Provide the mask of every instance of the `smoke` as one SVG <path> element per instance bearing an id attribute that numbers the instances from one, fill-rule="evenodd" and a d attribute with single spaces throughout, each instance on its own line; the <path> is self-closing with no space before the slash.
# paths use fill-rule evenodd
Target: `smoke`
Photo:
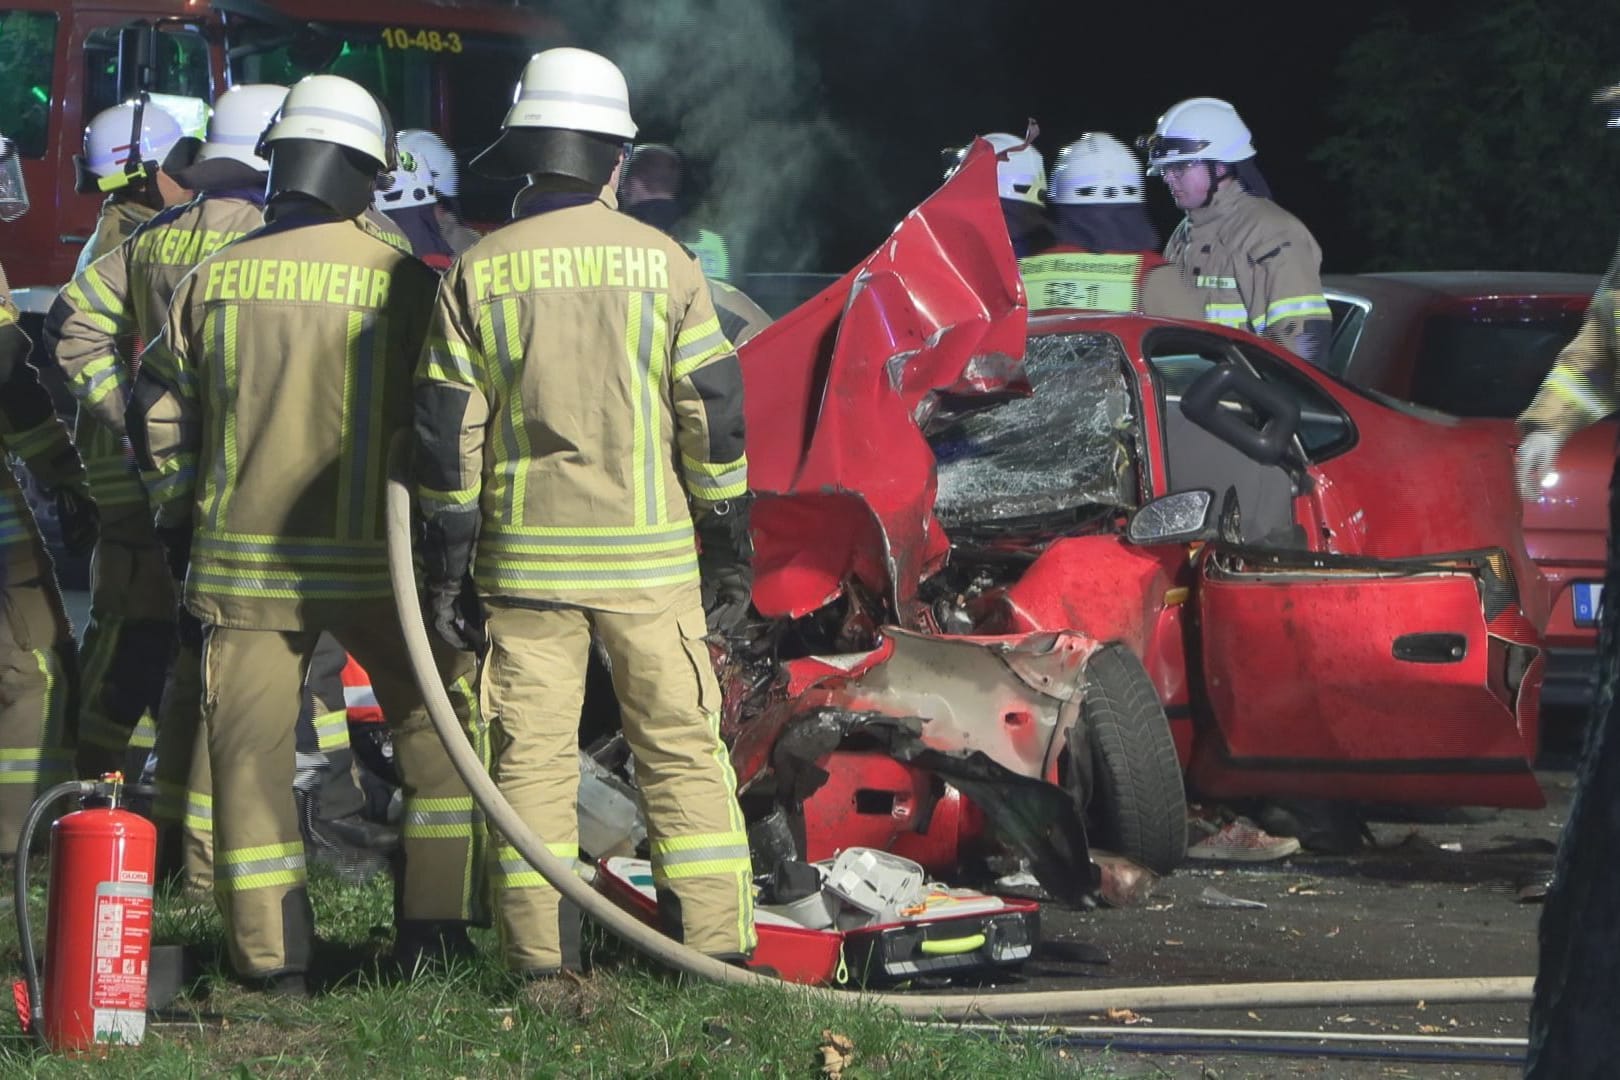
<path id="1" fill-rule="evenodd" d="M 726 236 L 734 267 L 774 271 L 838 269 L 822 266 L 813 204 L 836 174 L 863 169 L 852 138 L 829 119 L 821 103 L 821 77 L 814 58 L 795 48 L 787 0 L 660 0 L 656 3 L 602 5 L 598 0 L 567 0 L 549 5 L 583 45 L 604 53 L 625 71 L 641 141 L 671 142 L 709 178 L 691 209 L 693 220 Z"/>

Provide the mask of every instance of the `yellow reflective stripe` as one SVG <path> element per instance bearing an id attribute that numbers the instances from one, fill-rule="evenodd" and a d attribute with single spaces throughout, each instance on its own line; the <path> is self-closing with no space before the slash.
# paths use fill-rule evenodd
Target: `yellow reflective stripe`
<path id="1" fill-rule="evenodd" d="M 645 527 L 654 520 L 647 512 L 649 486 L 647 476 L 649 458 L 647 404 L 646 399 L 649 395 L 644 370 L 646 360 L 643 322 L 646 293 L 633 291 L 629 294 L 625 322 L 624 355 L 629 371 L 629 393 L 633 416 L 631 483 L 631 497 L 634 524 Z"/>
<path id="2" fill-rule="evenodd" d="M 1283 319 L 1291 317 L 1306 318 L 1331 318 L 1331 312 L 1323 295 L 1315 294 L 1280 298 L 1269 305 L 1265 315 L 1266 324 L 1271 325 Z"/>
<path id="3" fill-rule="evenodd" d="M 522 589 L 541 586 L 559 592 L 605 590 L 632 587 L 650 588 L 699 581 L 699 572 L 694 562 L 691 570 L 662 572 L 640 571 L 612 576 L 575 576 L 567 574 L 550 575 L 543 573 L 531 573 L 504 567 L 490 572 L 489 578 L 492 589 Z"/>
<path id="4" fill-rule="evenodd" d="M 299 841 L 216 852 L 216 886 L 222 891 L 233 892 L 300 883 L 305 879 L 305 860 L 303 844 Z"/>
<path id="5" fill-rule="evenodd" d="M 99 271 L 92 265 L 81 275 L 79 280 L 89 285 L 89 291 L 80 293 L 88 299 L 93 296 L 97 303 L 95 309 L 102 314 L 116 320 L 120 327 L 127 327 L 130 321 L 127 314 L 126 298 L 115 291 Z"/>
<path id="6" fill-rule="evenodd" d="M 1577 408 L 1585 419 L 1599 419 L 1614 411 L 1614 404 L 1610 396 L 1597 387 L 1579 370 L 1560 364 L 1554 366 L 1547 376 L 1545 386 L 1556 395 Z"/>
<path id="7" fill-rule="evenodd" d="M 522 888 L 552 889 L 552 885 L 513 847 L 503 842 L 496 845 L 495 865 L 492 869 L 492 877 L 497 886 L 505 889 Z M 578 864 L 578 845 L 573 842 L 546 843 L 546 850 L 556 857 Z"/>
<path id="8" fill-rule="evenodd" d="M 156 727 L 154 720 L 149 712 L 143 712 L 129 738 L 128 744 L 131 749 L 150 749 L 155 745 Z"/>
<path id="9" fill-rule="evenodd" d="M 675 344 L 677 363 L 726 342 L 717 316 L 712 316 L 702 322 L 684 327 L 676 337 Z"/>
<path id="10" fill-rule="evenodd" d="M 505 332 L 504 353 L 509 370 L 506 400 L 513 441 L 513 462 L 527 461 L 532 456 L 521 386 L 521 366 L 526 354 L 520 332 L 520 306 L 514 298 L 502 302 Z M 522 524 L 524 519 L 528 470 L 523 468 L 514 469 L 510 480 L 511 510 L 508 520 L 514 524 Z"/>
<path id="11" fill-rule="evenodd" d="M 439 491 L 418 485 L 417 494 L 418 502 L 430 510 L 465 506 L 477 501 L 480 491 L 479 487 L 471 487 L 454 491 Z"/>
<path id="12" fill-rule="evenodd" d="M 1205 303 L 1205 319 L 1210 322 L 1236 328 L 1243 328 L 1249 325 L 1249 316 L 1246 308 L 1239 304 Z"/>
<path id="13" fill-rule="evenodd" d="M 442 335 L 436 335 L 429 340 L 416 381 L 432 381 L 465 385 L 476 385 L 475 381 L 472 354 L 465 344 Z"/>
<path id="14" fill-rule="evenodd" d="M 68 380 L 76 396 L 87 403 L 94 404 L 101 401 L 120 384 L 124 366 L 121 358 L 115 352 L 100 355 L 82 365 L 77 372 L 68 375 Z"/>
<path id="15" fill-rule="evenodd" d="M 698 834 L 687 834 L 651 840 L 649 844 L 651 853 L 655 858 L 660 855 L 699 851 L 715 847 L 740 845 L 746 848 L 747 840 L 745 831 L 738 829 L 725 832 Z"/>
<path id="16" fill-rule="evenodd" d="M 672 540 L 690 538 L 692 534 L 689 524 L 652 523 L 633 525 L 570 526 L 531 526 L 517 527 L 501 524 L 495 528 L 500 535 L 521 536 L 556 542 L 569 540 L 590 541 L 621 537 L 667 537 Z"/>
<path id="17" fill-rule="evenodd" d="M 734 464 L 729 471 L 718 475 L 695 473 L 688 469 L 686 473 L 687 486 L 693 496 L 711 501 L 740 497 L 747 492 L 747 473 L 746 458 Z"/>
<path id="18" fill-rule="evenodd" d="M 340 750 L 348 744 L 347 715 L 345 710 L 326 713 L 316 717 L 313 724 L 317 740 L 317 748 L 323 752 Z"/>
<path id="19" fill-rule="evenodd" d="M 0 302 L 0 327 L 11 325 L 17 323 L 17 317 L 8 303 Z"/>
<path id="20" fill-rule="evenodd" d="M 645 343 L 646 353 L 645 376 L 649 392 L 650 407 L 647 422 L 648 443 L 650 447 L 660 447 L 663 428 L 662 406 L 665 399 L 664 366 L 669 357 L 669 345 L 668 298 L 666 293 L 652 293 L 653 305 L 651 327 L 651 339 Z M 652 513 L 649 520 L 660 523 L 667 522 L 669 516 L 665 484 L 666 469 L 662 450 L 651 464 L 652 490 L 650 494 Z"/>
<path id="21" fill-rule="evenodd" d="M 194 791 L 188 791 L 187 795 L 185 825 L 193 830 L 204 832 L 212 832 L 212 807 L 213 801 L 211 795 Z"/>

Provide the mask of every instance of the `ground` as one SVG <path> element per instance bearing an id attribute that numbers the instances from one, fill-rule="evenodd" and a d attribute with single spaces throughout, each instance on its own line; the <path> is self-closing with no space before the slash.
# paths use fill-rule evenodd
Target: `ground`
<path id="1" fill-rule="evenodd" d="M 765 994 L 693 986 L 647 968 L 604 941 L 600 969 L 583 984 L 520 991 L 495 969 L 493 934 L 483 934 L 484 961 L 408 984 L 392 979 L 377 961 L 386 948 L 389 895 L 384 883 L 354 890 L 318 880 L 317 907 L 329 962 L 322 993 L 312 1004 L 282 1005 L 237 990 L 217 975 L 155 1028 L 146 1046 L 105 1064 L 34 1058 L 12 1021 L 0 1020 L 0 1075 L 113 1075 L 344 1076 L 348 1075 L 553 1076 L 820 1075 L 828 1031 L 849 1035 L 856 1053 L 844 1076 L 1042 1075 L 1187 1078 L 1284 1077 L 1515 1077 L 1523 1066 L 1489 1064 L 1481 1058 L 1521 1056 L 1520 1048 L 1372 1045 L 1384 1059 L 1336 1057 L 1349 1047 L 1306 1042 L 1236 1054 L 1215 1038 L 1186 1038 L 1201 1045 L 1180 1053 L 1137 1053 L 1076 1042 L 1060 1046 L 1015 1032 L 1001 1042 L 979 1034 L 904 1026 L 892 1013 L 867 1008 L 829 1009 Z M 1078 989 L 1219 982 L 1533 975 L 1539 905 L 1520 896 L 1546 878 L 1574 779 L 1567 754 L 1540 775 L 1550 803 L 1542 810 L 1389 815 L 1371 825 L 1377 846 L 1354 857 L 1303 856 L 1255 868 L 1191 866 L 1157 883 L 1146 905 L 1130 909 L 1077 912 L 1046 906 L 1039 954 L 1007 989 Z M 1402 1006 L 1148 1012 L 1140 1018 L 1066 1017 L 1070 1025 L 1121 1024 L 1143 1033 L 1177 1027 L 1523 1038 L 1528 1004 L 1453 1006 L 1427 1002 Z M 219 922 L 207 907 L 189 911 L 174 897 L 160 919 L 159 940 L 195 942 L 218 971 Z M 1234 907 L 1208 891 L 1265 904 L 1265 909 Z M 0 939 L 14 966 L 15 943 Z M 1436 1053 L 1473 1059 L 1430 1060 Z"/>

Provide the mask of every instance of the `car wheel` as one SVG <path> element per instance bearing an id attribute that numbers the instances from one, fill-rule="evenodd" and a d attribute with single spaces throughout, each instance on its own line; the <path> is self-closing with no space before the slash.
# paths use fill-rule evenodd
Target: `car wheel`
<path id="1" fill-rule="evenodd" d="M 1184 860 L 1186 849 L 1186 800 L 1179 760 L 1163 706 L 1141 661 L 1125 645 L 1111 644 L 1101 647 L 1088 661 L 1080 721 L 1070 732 L 1070 751 L 1076 761 L 1088 761 L 1090 768 L 1069 769 L 1072 789 L 1081 800 L 1088 827 L 1098 847 L 1115 852 L 1155 872 L 1168 874 Z M 1084 748 L 1073 745 L 1080 737 L 1085 740 Z"/>

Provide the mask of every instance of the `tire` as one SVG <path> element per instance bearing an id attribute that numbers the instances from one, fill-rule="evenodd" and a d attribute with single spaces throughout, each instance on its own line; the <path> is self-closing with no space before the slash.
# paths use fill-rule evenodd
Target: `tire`
<path id="1" fill-rule="evenodd" d="M 1164 709 L 1141 661 L 1124 645 L 1112 644 L 1100 648 L 1088 661 L 1080 722 L 1070 731 L 1070 752 L 1090 768 L 1070 768 L 1071 783 L 1098 847 L 1117 853 L 1159 874 L 1168 874 L 1184 861 L 1187 846 L 1186 801 L 1180 764 Z M 1084 748 L 1074 744 L 1083 737 Z"/>

